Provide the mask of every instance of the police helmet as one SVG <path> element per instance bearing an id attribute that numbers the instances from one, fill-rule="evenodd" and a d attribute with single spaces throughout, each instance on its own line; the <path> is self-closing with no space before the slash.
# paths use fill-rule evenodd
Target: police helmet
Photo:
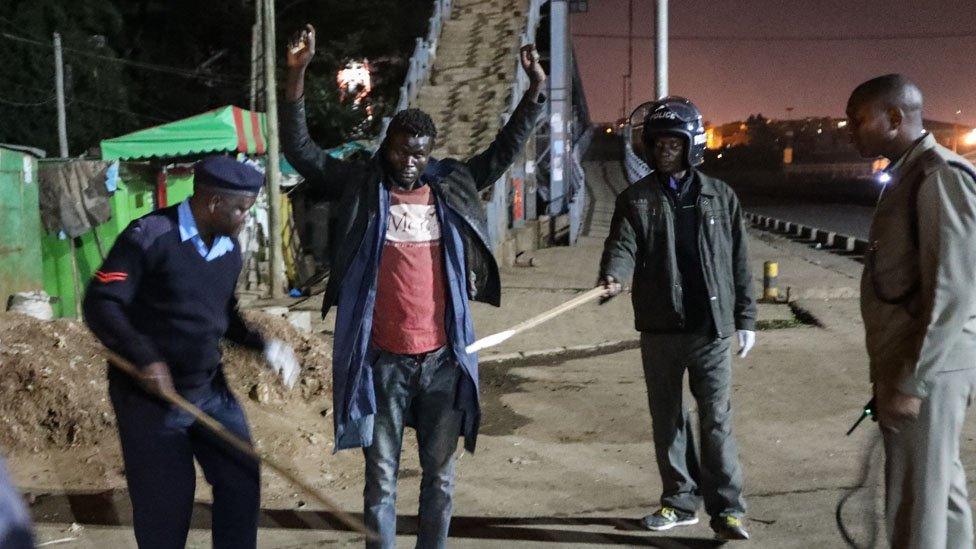
<path id="1" fill-rule="evenodd" d="M 698 166 L 703 162 L 706 143 L 705 129 L 701 113 L 697 107 L 688 99 L 678 96 L 668 96 L 661 99 L 643 104 L 637 108 L 631 116 L 632 138 L 635 148 L 640 144 L 642 155 L 648 164 L 652 166 L 653 160 L 650 150 L 655 138 L 662 135 L 679 135 L 686 139 L 687 162 L 690 167 Z"/>

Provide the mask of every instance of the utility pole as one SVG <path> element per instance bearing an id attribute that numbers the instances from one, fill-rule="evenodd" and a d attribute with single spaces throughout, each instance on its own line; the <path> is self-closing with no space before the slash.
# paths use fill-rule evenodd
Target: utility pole
<path id="1" fill-rule="evenodd" d="M 281 229 L 283 225 L 280 213 L 280 162 L 277 103 L 275 73 L 275 11 L 274 0 L 264 0 L 263 19 L 264 23 L 264 60 L 267 131 L 267 140 L 268 144 L 266 169 L 269 203 L 269 274 L 270 298 L 279 298 L 284 296 L 285 277 L 282 253 L 282 242 Z"/>
<path id="2" fill-rule="evenodd" d="M 628 107 L 628 96 L 629 82 L 628 84 L 629 74 L 622 74 L 622 101 L 620 115 L 621 119 L 628 117 L 627 105 Z"/>
<path id="3" fill-rule="evenodd" d="M 258 82 L 261 72 L 260 68 L 262 63 L 263 51 L 262 45 L 263 35 L 263 28 L 262 21 L 263 19 L 262 0 L 255 0 L 255 22 L 252 26 L 252 34 L 250 74 L 249 107 L 251 111 L 257 111 Z"/>
<path id="4" fill-rule="evenodd" d="M 59 33 L 55 32 L 53 35 L 53 41 L 55 64 L 55 79 L 57 110 L 57 117 L 59 144 L 59 153 L 61 158 L 67 158 L 69 154 L 67 141 L 66 120 L 65 100 L 64 89 L 64 73 L 62 53 L 61 38 Z"/>
<path id="5" fill-rule="evenodd" d="M 624 112 L 623 117 L 626 117 L 629 113 L 628 107 L 632 102 L 633 62 L 633 31 L 634 9 L 634 0 L 629 0 L 628 9 L 628 32 L 627 36 L 628 44 L 628 68 L 625 81 L 626 83 L 624 95 Z"/>
<path id="6" fill-rule="evenodd" d="M 656 23 L 655 72 L 655 90 L 656 98 L 660 99 L 668 95 L 668 0 L 656 0 Z"/>

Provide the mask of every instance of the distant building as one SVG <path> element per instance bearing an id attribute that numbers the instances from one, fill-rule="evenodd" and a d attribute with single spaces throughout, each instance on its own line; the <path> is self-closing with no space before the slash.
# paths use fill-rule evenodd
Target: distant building
<path id="1" fill-rule="evenodd" d="M 765 122 L 766 128 L 763 132 L 768 139 L 771 135 L 773 141 L 784 153 L 785 163 L 814 163 L 855 162 L 861 160 L 851 142 L 846 118 L 822 117 L 783 120 L 765 119 L 758 116 L 746 121 L 737 121 L 718 125 L 706 124 L 706 145 L 708 149 L 716 150 L 753 144 L 756 128 L 749 127 L 757 121 Z M 924 120 L 925 128 L 932 133 L 938 142 L 947 148 L 954 149 L 963 154 L 976 151 L 976 129 L 961 125 L 931 120 Z"/>
<path id="2" fill-rule="evenodd" d="M 706 148 L 714 150 L 745 145 L 750 143 L 747 125 L 743 122 L 738 121 L 716 126 L 706 124 Z"/>
<path id="3" fill-rule="evenodd" d="M 936 141 L 945 147 L 963 154 L 976 151 L 976 129 L 966 126 L 958 124 L 931 120 L 924 120 L 923 122 L 926 129 L 935 137 Z"/>

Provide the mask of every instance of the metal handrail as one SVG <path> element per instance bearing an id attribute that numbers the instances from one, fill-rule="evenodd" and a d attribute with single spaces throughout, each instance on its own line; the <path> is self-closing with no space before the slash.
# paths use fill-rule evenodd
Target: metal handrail
<path id="1" fill-rule="evenodd" d="M 504 174 L 492 185 L 490 195 L 485 205 L 486 213 L 488 217 L 488 229 L 492 246 L 497 247 L 501 242 L 501 235 L 510 223 L 509 217 L 509 209 L 507 203 L 512 176 L 510 170 L 506 170 Z M 510 94 L 506 111 L 499 115 L 499 127 L 503 126 L 511 116 L 529 85 L 529 79 L 522 69 L 520 59 L 516 58 L 514 65 L 515 77 L 510 90 Z M 520 36 L 519 47 L 534 42 L 535 33 L 540 21 L 540 10 L 544 2 L 540 0 L 529 0 L 525 26 Z"/>
<path id="2" fill-rule="evenodd" d="M 435 0 L 433 13 L 428 21 L 428 31 L 425 38 L 416 38 L 414 52 L 409 60 L 407 73 L 399 90 L 398 99 L 394 113 L 408 108 L 415 102 L 423 86 L 429 81 L 435 58 L 441 32 L 445 21 L 450 17 L 452 8 L 452 0 Z M 385 117 L 383 123 L 379 138 L 384 136 L 391 117 Z"/>

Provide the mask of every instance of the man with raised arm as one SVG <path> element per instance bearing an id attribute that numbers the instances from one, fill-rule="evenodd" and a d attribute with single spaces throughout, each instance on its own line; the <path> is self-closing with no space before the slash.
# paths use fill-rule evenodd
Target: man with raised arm
<path id="1" fill-rule="evenodd" d="M 397 479 L 404 426 L 416 428 L 422 470 L 417 547 L 445 547 L 453 508 L 454 456 L 459 436 L 465 436 L 465 449 L 473 453 L 480 420 L 477 355 L 464 350 L 475 339 L 468 299 L 499 305 L 500 279 L 488 238 L 488 222 L 478 194 L 504 174 L 533 130 L 546 100 L 541 92 L 546 78 L 533 45 L 523 46 L 519 57 L 531 84 L 512 115 L 488 149 L 466 160 L 430 158 L 437 132 L 429 115 L 415 108 L 395 113 L 378 153 L 366 163 L 341 162 L 329 156 L 311 140 L 306 127 L 303 76 L 315 52 L 315 31 L 310 25 L 287 47 L 288 78 L 282 116 L 283 151 L 292 166 L 326 197 L 337 202 L 339 239 L 331 254 L 331 274 L 324 297 L 323 314 L 337 306 L 333 357 L 335 450 L 362 447 L 366 464 L 364 498 L 365 523 L 382 538 L 369 546 L 395 548 Z"/>

